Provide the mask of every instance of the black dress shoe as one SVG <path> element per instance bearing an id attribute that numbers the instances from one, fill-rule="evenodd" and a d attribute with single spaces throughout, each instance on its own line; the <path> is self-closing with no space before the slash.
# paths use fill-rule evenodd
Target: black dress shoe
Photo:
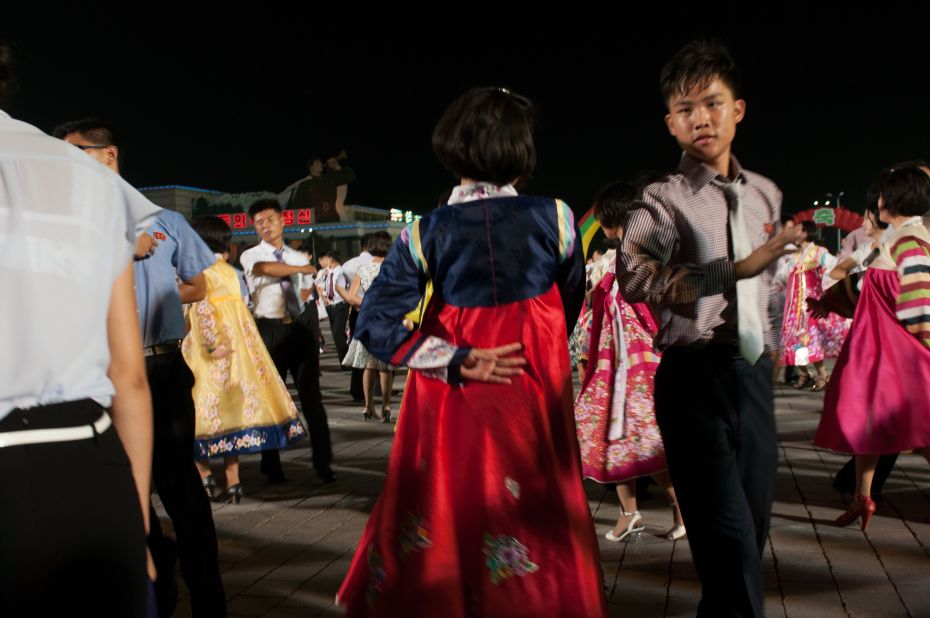
<path id="1" fill-rule="evenodd" d="M 337 479 L 335 474 L 330 467 L 322 470 L 317 470 L 317 475 L 320 480 L 325 484 L 334 483 Z"/>
<path id="2" fill-rule="evenodd" d="M 288 477 L 284 474 L 283 470 L 271 473 L 267 473 L 266 475 L 269 483 L 285 483 L 289 481 Z"/>
<path id="3" fill-rule="evenodd" d="M 285 474 L 279 462 L 276 465 L 267 463 L 263 461 L 260 467 L 261 473 L 267 476 L 269 483 L 283 483 L 288 481 L 288 478 Z"/>

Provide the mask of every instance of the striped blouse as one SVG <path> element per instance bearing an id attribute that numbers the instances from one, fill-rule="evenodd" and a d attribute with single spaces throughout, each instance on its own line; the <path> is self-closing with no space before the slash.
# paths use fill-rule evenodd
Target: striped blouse
<path id="1" fill-rule="evenodd" d="M 899 272 L 900 280 L 900 289 L 896 304 L 896 315 L 908 330 L 917 337 L 925 346 L 930 347 L 930 234 L 920 217 L 913 217 L 900 226 L 890 239 L 889 249 Z"/>

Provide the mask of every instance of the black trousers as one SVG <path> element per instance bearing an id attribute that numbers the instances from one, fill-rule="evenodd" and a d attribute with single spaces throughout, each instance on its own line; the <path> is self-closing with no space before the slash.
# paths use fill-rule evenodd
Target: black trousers
<path id="1" fill-rule="evenodd" d="M 330 324 L 330 330 L 339 360 L 340 364 L 345 357 L 348 349 L 348 340 L 346 330 L 349 314 L 349 305 L 344 302 L 334 305 L 327 308 Z"/>
<path id="2" fill-rule="evenodd" d="M 153 485 L 173 524 L 177 541 L 177 554 L 182 576 L 190 591 L 193 616 L 225 616 L 225 596 L 218 566 L 218 547 L 211 507 L 195 466 L 193 453 L 195 420 L 191 390 L 194 383 L 194 377 L 179 351 L 146 357 L 146 368 L 153 401 L 154 429 Z M 155 585 L 160 615 L 169 615 L 174 603 L 173 561 L 162 535 L 158 519 L 152 518 L 149 548 L 161 572 Z"/>
<path id="3" fill-rule="evenodd" d="M 303 412 L 308 425 L 312 449 L 312 463 L 318 473 L 329 472 L 332 459 L 331 439 L 326 412 L 322 402 L 319 377 L 318 322 L 316 308 L 306 311 L 296 320 L 288 325 L 278 320 L 256 318 L 258 330 L 281 377 L 284 381 L 289 371 L 295 383 Z M 263 451 L 263 465 L 278 465 L 279 458 L 278 451 Z"/>
<path id="4" fill-rule="evenodd" d="M 363 377 L 364 369 L 353 368 L 350 383 L 350 394 L 354 401 L 364 401 Z M 354 337 L 359 312 L 356 308 L 352 308 L 349 315 L 349 332 Z"/>
<path id="5" fill-rule="evenodd" d="M 0 470 L 4 471 L 0 489 L 0 613 L 6 616 L 145 616 L 147 588 L 144 526 L 129 460 L 113 427 L 92 438 L 0 448 Z M 10 412 L 0 423 L 0 432 L 89 425 L 98 420 L 104 410 L 94 401 L 84 400 Z"/>
<path id="6" fill-rule="evenodd" d="M 735 346 L 669 348 L 663 355 L 655 380 L 655 402 L 656 416 L 665 444 L 668 466 L 685 522 L 694 562 L 703 586 L 703 594 L 697 616 L 763 616 L 763 587 L 762 556 L 767 538 L 777 465 L 777 439 L 775 427 L 771 359 L 765 355 L 753 366 L 739 356 Z"/>

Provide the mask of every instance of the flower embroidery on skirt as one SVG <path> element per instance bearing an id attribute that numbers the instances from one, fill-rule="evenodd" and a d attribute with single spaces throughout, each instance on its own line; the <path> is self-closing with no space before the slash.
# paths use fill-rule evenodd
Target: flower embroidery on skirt
<path id="1" fill-rule="evenodd" d="M 491 582 L 496 585 L 514 576 L 523 576 L 537 571 L 539 567 L 529 560 L 527 548 L 513 537 L 502 535 L 494 537 L 486 533 L 484 537 L 484 553 L 486 557 L 486 564 L 490 571 Z"/>
<path id="2" fill-rule="evenodd" d="M 409 512 L 400 532 L 400 554 L 402 558 L 410 553 L 431 547 L 432 544 L 428 537 L 428 531 L 424 525 L 424 518 L 417 516 Z"/>

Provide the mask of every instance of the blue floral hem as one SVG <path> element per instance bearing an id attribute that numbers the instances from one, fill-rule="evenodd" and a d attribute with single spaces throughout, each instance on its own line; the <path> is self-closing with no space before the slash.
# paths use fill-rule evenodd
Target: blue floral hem
<path id="1" fill-rule="evenodd" d="M 282 449 L 303 438 L 307 435 L 299 420 L 295 418 L 283 424 L 260 427 L 253 427 L 207 439 L 195 439 L 194 450 L 195 459 L 203 461 L 210 458 L 232 456 L 269 450 Z"/>

